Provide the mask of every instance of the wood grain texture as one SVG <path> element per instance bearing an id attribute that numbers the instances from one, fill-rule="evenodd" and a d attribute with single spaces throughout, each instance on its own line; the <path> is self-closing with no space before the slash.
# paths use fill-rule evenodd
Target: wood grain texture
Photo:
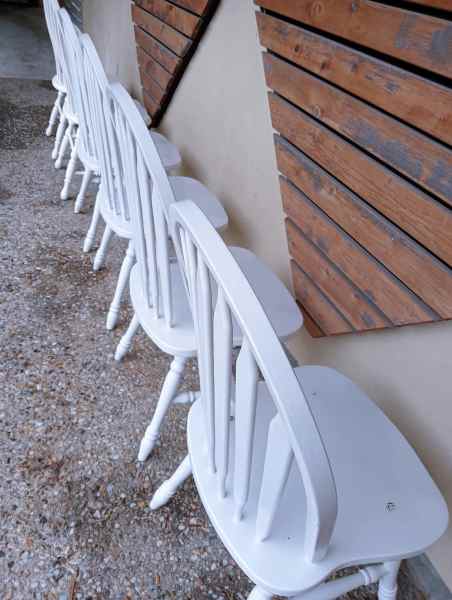
<path id="1" fill-rule="evenodd" d="M 198 28 L 201 22 L 199 17 L 165 0 L 135 0 L 136 4 L 170 26 L 191 38 L 195 37 Z"/>
<path id="2" fill-rule="evenodd" d="M 452 89 L 414 74 L 352 48 L 263 13 L 256 14 L 261 44 L 273 52 L 293 62 L 307 70 L 327 80 L 412 125 L 447 143 L 452 145 Z"/>
<path id="3" fill-rule="evenodd" d="M 172 0 L 173 4 L 175 4 L 180 7 L 188 10 L 197 14 L 198 15 L 203 16 L 206 12 L 208 8 L 209 4 L 209 0 Z"/>
<path id="4" fill-rule="evenodd" d="M 275 136 L 278 167 L 282 174 L 289 179 L 349 235 L 372 254 L 382 264 L 397 277 L 441 317 L 446 319 L 452 317 L 452 271 L 445 266 L 401 230 L 385 219 L 349 190 L 301 152 L 282 138 Z"/>
<path id="5" fill-rule="evenodd" d="M 262 7 L 294 19 L 299 22 L 346 39 L 356 43 L 447 77 L 452 77 L 452 24 L 447 20 L 430 16 L 369 0 L 255 0 L 256 4 Z"/>
<path id="6" fill-rule="evenodd" d="M 169 26 L 141 8 L 133 4 L 132 9 L 132 14 L 135 24 L 143 29 L 152 36 L 179 56 L 183 56 L 188 50 L 191 44 L 191 40 L 173 28 Z"/>
<path id="7" fill-rule="evenodd" d="M 452 267 L 452 210 L 444 206 L 353 146 L 305 114 L 274 94 L 270 94 L 269 98 L 273 127 L 285 138 L 301 150 L 389 219 L 395 223 Z"/>
<path id="8" fill-rule="evenodd" d="M 144 31 L 140 28 L 135 26 L 135 35 L 138 46 L 139 46 L 167 71 L 172 74 L 174 74 L 179 64 L 179 57 L 174 53 Z"/>
<path id="9" fill-rule="evenodd" d="M 154 127 L 158 125 L 168 107 L 180 81 L 217 7 L 219 0 L 178 0 L 171 2 L 164 0 L 136 0 L 132 7 L 132 15 L 135 26 L 135 37 L 137 45 L 137 53 L 143 87 L 146 97 L 146 105 L 150 107 L 150 113 L 153 118 L 152 123 Z"/>
<path id="10" fill-rule="evenodd" d="M 332 304 L 322 293 L 315 284 L 302 270 L 294 261 L 291 261 L 291 266 L 295 293 L 297 297 L 321 330 L 327 335 L 339 334 L 352 332 L 353 328 Z"/>
<path id="11" fill-rule="evenodd" d="M 147 74 L 159 84 L 161 88 L 166 89 L 172 79 L 172 75 L 169 73 L 157 62 L 141 48 L 138 46 L 137 51 L 138 62 L 140 70 Z"/>
<path id="12" fill-rule="evenodd" d="M 142 71 L 140 73 L 142 82 L 143 90 L 151 96 L 156 102 L 161 103 L 165 95 L 166 91 L 160 87 L 156 81 L 155 81 L 148 75 Z"/>
<path id="13" fill-rule="evenodd" d="M 306 72 L 266 52 L 264 56 L 264 63 L 267 85 L 292 102 L 365 150 L 405 175 L 452 206 L 452 153 L 449 149 L 376 109 Z"/>
<path id="14" fill-rule="evenodd" d="M 260 43 L 267 49 L 263 58 L 273 128 L 277 131 L 275 146 L 286 227 L 295 294 L 305 313 L 309 332 L 316 337 L 452 319 L 452 76 L 452 0 L 415 0 L 398 3 L 372 0 L 254 0 L 263 10 L 256 13 Z"/>
<path id="15" fill-rule="evenodd" d="M 281 177 L 280 181 L 284 210 L 290 219 L 304 235 L 330 259 L 364 295 L 368 297 L 394 325 L 400 325 L 429 322 L 439 317 L 422 302 L 387 269 L 348 235 L 311 200 L 286 179 Z M 300 264 L 304 264 L 304 258 L 299 256 Z"/>
<path id="16" fill-rule="evenodd" d="M 286 224 L 290 255 L 298 265 L 303 265 L 303 270 L 315 283 L 320 290 L 340 312 L 354 329 L 361 331 L 386 327 L 392 323 L 377 308 L 353 283 L 348 280 L 338 268 L 326 258 L 324 254 L 313 244 L 309 241 L 307 237 L 288 220 Z"/>

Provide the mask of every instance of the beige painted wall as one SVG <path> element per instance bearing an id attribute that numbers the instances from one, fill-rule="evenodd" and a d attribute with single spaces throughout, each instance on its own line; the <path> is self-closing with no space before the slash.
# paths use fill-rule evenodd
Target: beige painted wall
<path id="1" fill-rule="evenodd" d="M 179 87 L 161 128 L 181 149 L 186 171 L 203 181 L 221 198 L 230 216 L 229 240 L 250 247 L 259 255 L 290 285 L 288 257 L 272 139 L 259 46 L 251 0 L 222 0 L 217 13 Z M 291 342 L 291 348 L 301 361 L 321 363 L 336 367 L 351 377 L 375 399 L 411 442 L 433 475 L 447 499 L 452 513 L 452 322 L 420 326 L 382 332 L 313 340 L 304 332 Z M 429 556 L 452 589 L 452 528 L 431 551 Z M 130 82 L 130 73 L 124 73 L 125 83 Z M 108 0 L 91 0 L 96 4 Z"/>
<path id="2" fill-rule="evenodd" d="M 130 0 L 84 0 L 83 13 L 84 29 L 92 38 L 99 53 L 110 79 L 121 81 L 134 97 L 141 98 L 141 86 L 137 62 L 135 42 L 130 10 Z"/>

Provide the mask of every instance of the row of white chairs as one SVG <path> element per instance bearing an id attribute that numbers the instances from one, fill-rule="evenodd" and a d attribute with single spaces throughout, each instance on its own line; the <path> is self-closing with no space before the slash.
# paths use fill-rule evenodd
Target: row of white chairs
<path id="1" fill-rule="evenodd" d="M 102 266 L 113 233 L 130 241 L 107 318 L 107 328 L 115 327 L 124 291 L 129 286 L 134 316 L 115 353 L 118 361 L 126 354 L 140 326 L 159 348 L 173 357 L 152 419 L 141 442 L 137 460 L 144 461 L 151 454 L 167 411 L 175 401 L 191 401 L 187 427 L 188 454 L 175 473 L 159 486 L 150 504 L 155 509 L 165 504 L 192 473 L 200 498 L 216 531 L 234 559 L 256 585 L 248 599 L 269 600 L 273 594 L 304 600 L 332 599 L 359 586 L 379 581 L 379 600 L 394 600 L 400 560 L 422 552 L 441 536 L 447 526 L 448 510 L 439 490 L 407 441 L 371 400 L 346 377 L 330 368 L 316 366 L 292 367 L 282 343 L 302 326 L 302 317 L 296 303 L 279 279 L 248 249 L 227 246 L 218 233 L 227 226 L 228 218 L 218 199 L 195 179 L 168 175 L 180 162 L 179 152 L 166 138 L 148 129 L 143 111 L 119 83 L 109 83 L 90 37 L 78 31 L 56 0 L 43 0 L 58 72 L 53 82 L 58 94 L 46 134 L 51 135 L 58 122 L 53 156 L 61 166 L 67 149 L 72 148 L 61 198 L 67 198 L 78 160 L 83 164 L 83 176 L 74 211 L 81 210 L 90 180 L 94 174 L 99 186 L 92 220 L 83 249 L 91 251 L 100 217 L 106 226 L 93 263 L 96 270 Z M 177 395 L 187 359 L 197 357 L 201 390 Z M 359 567 L 353 574 L 325 583 L 325 579 L 344 566 Z"/>

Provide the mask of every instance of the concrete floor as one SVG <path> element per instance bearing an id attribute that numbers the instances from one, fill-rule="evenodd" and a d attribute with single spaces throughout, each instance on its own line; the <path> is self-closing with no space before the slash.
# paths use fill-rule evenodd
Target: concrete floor
<path id="1" fill-rule="evenodd" d="M 169 475 L 185 454 L 186 407 L 174 406 L 164 424 L 160 443 L 143 467 L 135 462 L 139 442 L 153 410 L 171 358 L 159 351 L 142 332 L 136 338 L 133 349 L 121 365 L 114 362 L 112 354 L 132 314 L 126 301 L 117 330 L 107 333 L 105 319 L 124 252 L 124 243 L 113 241 L 105 269 L 94 274 L 91 267 L 92 255 L 83 255 L 81 248 L 92 210 L 93 193 L 83 214 L 73 214 L 73 202 L 58 200 L 64 173 L 55 170 L 50 158 L 52 141 L 43 134 L 55 95 L 49 82 L 3 78 L 0 87 L 0 600 L 245 600 L 252 586 L 225 550 L 207 518 L 192 481 L 188 481 L 167 507 L 152 513 L 147 504 L 158 484 Z M 404 566 L 399 579 L 399 600 L 424 600 L 427 596 L 420 591 Z M 376 597 L 374 586 L 349 593 L 346 600 L 370 600 Z M 186 369 L 185 388 L 198 389 L 196 364 Z"/>
<path id="2" fill-rule="evenodd" d="M 54 59 L 46 27 L 45 21 L 40 8 L 34 7 L 18 6 L 0 3 L 0 78 L 12 78 L 50 80 L 55 74 Z"/>

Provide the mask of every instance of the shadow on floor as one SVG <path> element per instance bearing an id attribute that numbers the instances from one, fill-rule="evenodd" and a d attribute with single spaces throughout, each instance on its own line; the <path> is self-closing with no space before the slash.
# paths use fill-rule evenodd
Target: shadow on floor
<path id="1" fill-rule="evenodd" d="M 43 14 L 40 8 L 0 2 L 0 78 L 12 78 L 50 80 L 55 73 L 54 60 Z"/>

